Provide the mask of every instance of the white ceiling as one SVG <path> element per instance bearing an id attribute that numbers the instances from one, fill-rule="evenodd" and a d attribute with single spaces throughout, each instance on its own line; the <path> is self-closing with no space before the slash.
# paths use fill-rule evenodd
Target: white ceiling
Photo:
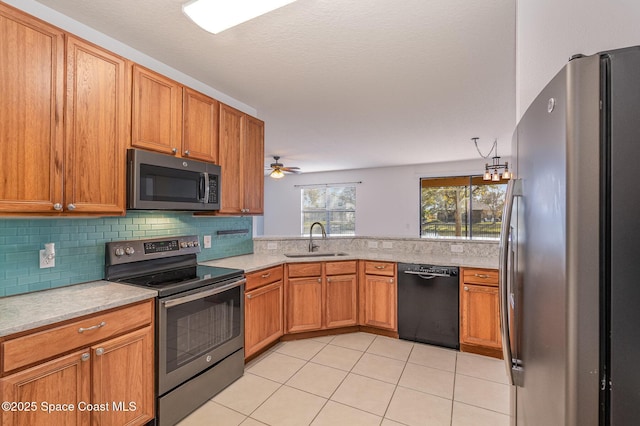
<path id="1" fill-rule="evenodd" d="M 272 162 L 271 155 L 280 155 L 284 165 L 300 167 L 306 172 L 476 159 L 482 162 L 469 138 L 480 136 L 480 147 L 486 152 L 497 137 L 501 155 L 508 155 L 515 122 L 515 0 L 301 0 L 216 35 L 203 31 L 181 13 L 183 0 L 37 0 L 43 4 L 114 38 L 256 109 L 259 117 L 265 121 L 265 165 Z"/>

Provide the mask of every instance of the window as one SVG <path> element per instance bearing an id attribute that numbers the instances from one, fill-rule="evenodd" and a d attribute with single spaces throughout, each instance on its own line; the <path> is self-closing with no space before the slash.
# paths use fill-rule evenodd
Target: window
<path id="1" fill-rule="evenodd" d="M 421 237 L 436 238 L 495 239 L 499 239 L 501 226 L 502 214 L 507 184 L 484 181 L 480 176 L 466 176 L 462 177 L 421 179 Z"/>
<path id="2" fill-rule="evenodd" d="M 355 220 L 356 190 L 355 186 L 327 186 L 325 187 L 306 187 L 301 189 L 301 196 L 302 200 L 301 205 L 302 218 L 301 223 L 301 235 L 308 235 L 310 226 L 315 222 L 319 222 L 323 224 L 328 235 L 355 235 Z"/>

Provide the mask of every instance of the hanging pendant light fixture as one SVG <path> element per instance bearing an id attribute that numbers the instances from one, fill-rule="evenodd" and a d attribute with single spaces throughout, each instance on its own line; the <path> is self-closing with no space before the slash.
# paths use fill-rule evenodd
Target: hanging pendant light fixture
<path id="1" fill-rule="evenodd" d="M 483 180 L 488 181 L 498 182 L 502 180 L 508 180 L 512 178 L 512 174 L 509 170 L 507 162 L 500 164 L 500 157 L 497 152 L 497 139 L 495 139 L 491 149 L 487 155 L 483 155 L 479 149 L 478 144 L 478 137 L 471 138 L 474 143 L 479 155 L 485 159 L 489 158 L 493 151 L 495 154 L 492 158 L 492 164 L 486 163 L 485 166 L 485 171 L 483 175 Z M 501 168 L 505 170 L 501 174 L 500 172 Z"/>

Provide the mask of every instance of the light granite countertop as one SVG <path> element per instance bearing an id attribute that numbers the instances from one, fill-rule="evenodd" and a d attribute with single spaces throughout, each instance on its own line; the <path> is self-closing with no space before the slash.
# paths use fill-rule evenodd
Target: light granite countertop
<path id="1" fill-rule="evenodd" d="M 285 263 L 314 262 L 350 260 L 368 260 L 428 264 L 443 266 L 459 266 L 498 269 L 498 257 L 455 256 L 428 254 L 413 254 L 388 252 L 358 251 L 353 251 L 344 256 L 298 257 L 287 257 L 282 254 L 252 254 L 202 262 L 203 265 L 225 267 L 242 269 L 246 272 L 251 272 Z"/>
<path id="2" fill-rule="evenodd" d="M 0 298 L 0 337 L 101 311 L 156 297 L 157 291 L 128 285 L 120 284 L 101 280 L 30 293 Z"/>

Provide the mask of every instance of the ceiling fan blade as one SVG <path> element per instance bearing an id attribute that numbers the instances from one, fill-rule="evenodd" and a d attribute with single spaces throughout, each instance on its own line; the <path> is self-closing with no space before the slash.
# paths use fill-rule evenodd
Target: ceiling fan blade
<path id="1" fill-rule="evenodd" d="M 298 167 L 280 167 L 281 170 L 290 171 L 297 171 L 301 169 Z"/>
<path id="2" fill-rule="evenodd" d="M 287 167 L 281 169 L 281 170 L 286 173 L 299 174 L 302 172 L 300 170 L 296 170 L 291 168 L 285 168 Z"/>

